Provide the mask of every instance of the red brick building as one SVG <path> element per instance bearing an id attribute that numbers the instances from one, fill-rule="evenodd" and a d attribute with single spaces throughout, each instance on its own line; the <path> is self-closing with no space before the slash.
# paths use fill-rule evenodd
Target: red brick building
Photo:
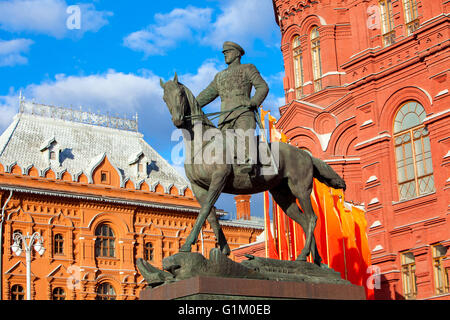
<path id="1" fill-rule="evenodd" d="M 347 181 L 346 200 L 365 205 L 369 241 L 373 265 L 379 267 L 381 287 L 375 289 L 375 299 L 449 299 L 450 241 L 450 119 L 448 77 L 450 64 L 449 47 L 449 1 L 402 0 L 273 0 L 275 18 L 282 34 L 281 46 L 285 69 L 284 83 L 286 102 L 281 108 L 277 128 L 282 129 L 292 144 L 308 150 L 331 165 Z"/>
<path id="2" fill-rule="evenodd" d="M 137 121 L 57 107 L 21 100 L 19 112 L 11 124 L 0 136 L 0 300 L 22 300 L 28 292 L 33 300 L 83 300 L 102 299 L 135 300 L 146 285 L 136 266 L 136 258 L 143 258 L 161 269 L 163 258 L 177 253 L 192 229 L 200 209 L 187 180 L 181 175 L 145 141 L 137 126 Z M 263 222 L 224 219 L 225 211 L 218 210 L 219 222 L 232 249 L 255 241 L 263 229 Z M 42 236 L 45 251 L 42 255 L 33 249 L 28 269 L 24 246 L 18 256 L 13 248 L 15 241 L 14 234 L 32 235 L 36 232 Z M 193 249 L 209 257 L 209 251 L 217 245 L 212 227 L 206 222 Z M 239 203 L 241 207 L 248 207 L 243 201 Z M 30 269 L 30 277 L 25 276 Z"/>

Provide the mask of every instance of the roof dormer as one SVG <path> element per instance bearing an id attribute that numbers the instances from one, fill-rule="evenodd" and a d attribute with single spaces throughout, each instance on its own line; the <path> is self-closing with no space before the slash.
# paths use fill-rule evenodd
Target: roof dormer
<path id="1" fill-rule="evenodd" d="M 42 154 L 43 159 L 45 163 L 49 165 L 54 167 L 57 166 L 61 166 L 60 160 L 60 156 L 61 150 L 54 136 L 53 136 L 42 143 L 40 147 L 40 151 Z"/>
<path id="2" fill-rule="evenodd" d="M 148 159 L 143 152 L 144 151 L 140 151 L 130 156 L 129 160 L 128 158 L 128 163 L 130 167 L 132 175 L 138 178 L 147 178 L 149 173 L 148 170 L 148 163 L 149 165 Z"/>

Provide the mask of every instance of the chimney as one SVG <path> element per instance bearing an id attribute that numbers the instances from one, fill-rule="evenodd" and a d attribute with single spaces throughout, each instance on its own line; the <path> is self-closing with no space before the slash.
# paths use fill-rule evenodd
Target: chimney
<path id="1" fill-rule="evenodd" d="M 233 198 L 235 198 L 237 215 L 237 219 L 251 220 L 250 219 L 250 201 L 251 195 L 237 195 Z"/>

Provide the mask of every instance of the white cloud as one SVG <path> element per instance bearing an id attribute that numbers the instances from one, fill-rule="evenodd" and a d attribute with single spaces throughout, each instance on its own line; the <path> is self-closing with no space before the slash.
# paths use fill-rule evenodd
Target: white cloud
<path id="1" fill-rule="evenodd" d="M 238 43 L 244 47 L 252 47 L 253 43 L 257 38 L 267 43 L 271 42 L 273 35 L 273 26 L 269 23 L 274 20 L 273 6 L 271 1 L 251 0 L 242 1 L 242 0 L 225 1 L 221 9 L 222 13 L 218 16 L 216 20 L 212 25 L 211 30 L 203 39 L 203 43 L 213 46 L 217 48 L 221 47 L 224 41 L 233 41 Z"/>
<path id="2" fill-rule="evenodd" d="M 185 9 L 177 8 L 166 14 L 155 14 L 155 23 L 146 28 L 132 33 L 125 37 L 123 43 L 132 50 L 144 52 L 145 56 L 156 55 L 163 55 L 169 50 L 181 45 L 185 41 L 195 40 L 204 45 L 216 48 L 221 47 L 224 41 L 234 41 L 240 43 L 243 47 L 251 48 L 256 39 L 264 41 L 268 46 L 272 46 L 275 27 L 268 22 L 273 21 L 273 9 L 270 1 L 252 0 L 233 0 L 222 2 L 221 12 L 213 20 L 213 8 L 200 8 L 189 6 Z"/>
<path id="3" fill-rule="evenodd" d="M 33 43 L 33 41 L 29 39 L 24 39 L 2 40 L 0 38 L 0 67 L 27 64 L 28 60 L 25 56 L 22 55 L 23 53 L 28 52 L 29 48 Z"/>
<path id="4" fill-rule="evenodd" d="M 89 107 L 95 110 L 99 109 L 112 112 L 131 113 L 139 111 L 146 106 L 147 103 L 155 100 L 162 96 L 162 90 L 159 85 L 159 78 L 154 75 L 149 73 L 144 76 L 117 72 L 110 69 L 107 73 L 85 76 L 67 76 L 63 74 L 55 76 L 55 80 L 44 82 L 40 84 L 30 84 L 24 91 L 25 96 L 33 98 L 40 102 L 56 105 L 69 105 Z M 159 109 L 154 111 L 161 112 Z"/>
<path id="5" fill-rule="evenodd" d="M 36 84 L 31 84 L 21 89 L 27 100 L 32 100 L 45 104 L 77 108 L 81 106 L 83 110 L 90 110 L 94 112 L 117 114 L 121 116 L 125 114 L 129 117 L 137 112 L 139 116 L 139 125 L 143 128 L 148 127 L 157 136 L 170 140 L 171 134 L 175 128 L 171 122 L 169 113 L 162 99 L 163 92 L 160 86 L 160 77 L 147 70 L 143 70 L 138 74 L 118 72 L 114 70 L 109 70 L 104 73 L 85 76 L 70 76 L 62 74 L 58 75 L 53 79 Z M 212 75 L 218 71 L 218 64 L 212 61 L 206 61 L 198 68 L 197 72 L 191 74 L 179 75 L 179 79 L 183 82 L 196 94 L 207 86 L 212 79 Z M 2 120 L 0 124 L 1 133 L 11 121 L 13 115 L 18 111 L 18 90 L 12 90 L 7 96 L 0 96 L 0 112 L 2 112 Z M 156 139 L 152 135 L 152 140 Z"/>
<path id="6" fill-rule="evenodd" d="M 196 38 L 201 34 L 203 29 L 207 27 L 211 19 L 212 10 L 193 7 L 189 6 L 185 9 L 176 8 L 167 14 L 155 14 L 155 24 L 150 25 L 146 28 L 132 33 L 125 37 L 123 41 L 124 45 L 135 51 L 140 51 L 144 52 L 146 56 L 153 55 L 163 55 L 167 50 L 177 46 L 180 42 L 192 40 Z"/>
<path id="7" fill-rule="evenodd" d="M 0 134 L 8 127 L 12 120 L 14 115 L 17 113 L 18 107 L 18 100 L 19 102 L 18 96 L 11 92 L 10 95 L 4 96 L 0 96 L 0 115 L 1 113 L 0 122 Z"/>
<path id="8" fill-rule="evenodd" d="M 186 74 L 179 77 L 180 81 L 185 85 L 196 95 L 197 95 L 210 84 L 214 77 L 217 73 L 226 67 L 215 60 L 206 60 L 198 69 L 195 74 Z"/>
<path id="9" fill-rule="evenodd" d="M 74 35 L 78 36 L 89 31 L 95 32 L 108 23 L 107 18 L 113 13 L 104 11 L 97 11 L 93 4 L 76 4 L 80 7 L 81 17 L 80 29 L 69 30 L 67 26 L 67 21 L 71 15 L 66 12 L 69 5 L 63 0 L 10 0 L 0 2 L 0 29 L 13 32 L 27 32 L 37 34 L 46 34 L 58 38 L 62 38 L 66 36 Z"/>

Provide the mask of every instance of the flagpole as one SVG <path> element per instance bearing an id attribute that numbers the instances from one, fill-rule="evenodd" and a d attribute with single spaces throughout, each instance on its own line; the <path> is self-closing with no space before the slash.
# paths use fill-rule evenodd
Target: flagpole
<path id="1" fill-rule="evenodd" d="M 329 267 L 330 265 L 330 260 L 329 243 L 327 225 L 327 208 L 325 198 L 325 193 L 323 196 L 324 211 L 325 227 L 326 249 L 327 251 L 327 263 Z"/>
<path id="2" fill-rule="evenodd" d="M 266 190 L 263 194 L 264 210 L 264 224 L 266 229 L 265 231 L 265 257 L 268 258 L 269 258 L 268 251 L 269 242 L 268 235 L 269 230 L 267 230 L 268 227 L 270 228 L 270 224 L 268 225 L 267 222 L 267 212 L 266 199 L 266 195 L 267 191 Z"/>

